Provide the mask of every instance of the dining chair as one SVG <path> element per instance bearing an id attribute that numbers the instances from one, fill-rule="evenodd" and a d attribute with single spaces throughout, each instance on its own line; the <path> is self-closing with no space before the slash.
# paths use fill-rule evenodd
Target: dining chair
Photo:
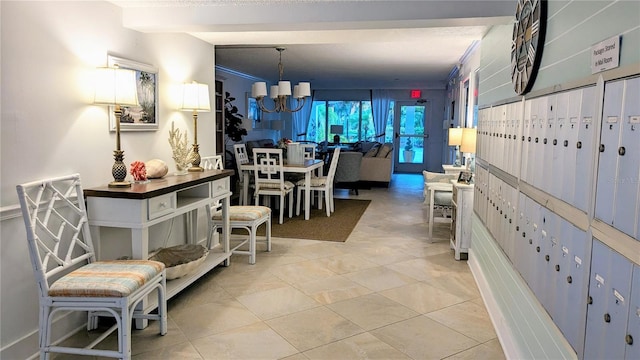
<path id="1" fill-rule="evenodd" d="M 452 199 L 453 185 L 450 181 L 457 178 L 457 175 L 436 173 L 430 172 L 423 170 L 425 198 L 428 195 L 429 213 L 429 241 L 433 241 L 433 229 L 436 222 L 452 223 L 452 212 L 453 206 Z M 435 215 L 437 211 L 438 216 Z"/>
<path id="2" fill-rule="evenodd" d="M 236 162 L 239 184 L 238 183 L 239 188 L 244 190 L 244 175 L 241 169 L 241 165 L 245 165 L 250 163 L 250 161 L 245 144 L 234 144 L 234 155 Z M 249 203 L 248 199 L 246 199 L 242 190 L 240 190 L 240 196 L 239 203 L 242 205 L 248 205 Z M 250 184 L 247 186 L 251 187 Z"/>
<path id="3" fill-rule="evenodd" d="M 41 359 L 50 359 L 50 353 L 74 354 L 131 359 L 131 329 L 133 319 L 159 320 L 160 335 L 167 333 L 166 276 L 165 265 L 161 262 L 146 260 L 125 260 L 97 261 L 91 237 L 79 173 L 17 185 L 17 191 L 25 227 L 30 258 L 37 284 L 39 296 L 39 343 Z M 52 344 L 52 323 L 62 314 L 71 311 L 88 312 L 87 330 L 97 329 L 99 316 L 115 317 L 115 324 L 85 347 L 77 348 Z M 140 302 L 155 291 L 157 295 L 158 314 L 146 314 L 136 308 Z M 98 349 L 93 348 L 117 329 L 118 350 Z"/>
<path id="4" fill-rule="evenodd" d="M 283 153 L 282 149 L 261 148 L 253 148 L 253 154 L 254 164 L 255 204 L 259 206 L 259 200 L 261 195 L 270 196 L 277 196 L 279 199 L 279 223 L 283 224 L 284 204 L 285 197 L 289 196 L 289 217 L 293 217 L 293 191 L 295 187 L 294 183 L 285 180 L 283 166 Z"/>
<path id="5" fill-rule="evenodd" d="M 265 239 L 267 246 L 267 251 L 271 251 L 271 208 L 264 206 L 229 206 L 229 229 L 245 229 L 249 236 L 246 240 L 242 241 L 230 249 L 233 254 L 242 254 L 249 255 L 249 264 L 255 264 L 256 256 L 257 229 L 261 224 L 266 224 Z M 217 229 L 223 226 L 223 220 L 220 202 L 206 205 L 207 218 L 209 221 L 209 230 L 207 240 L 207 248 L 211 250 L 212 246 L 213 235 L 217 232 Z M 220 155 L 202 157 L 202 167 L 207 170 L 216 169 L 223 170 L 223 166 Z M 249 250 L 238 250 L 248 242 Z"/>
<path id="6" fill-rule="evenodd" d="M 340 153 L 340 148 L 336 147 L 333 153 L 329 171 L 327 176 L 312 177 L 310 180 L 310 190 L 313 192 L 318 192 L 319 209 L 322 209 L 322 194 L 324 193 L 325 197 L 327 217 L 330 217 L 331 213 L 335 211 L 333 192 L 334 188 L 333 184 Z M 302 197 L 302 191 L 306 189 L 305 180 L 303 179 L 297 183 L 297 196 L 296 215 L 300 215 L 300 205 Z"/>

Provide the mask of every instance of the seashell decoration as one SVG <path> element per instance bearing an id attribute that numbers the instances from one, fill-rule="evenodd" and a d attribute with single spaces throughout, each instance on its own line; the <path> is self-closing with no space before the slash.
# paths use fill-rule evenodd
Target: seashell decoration
<path id="1" fill-rule="evenodd" d="M 158 159 L 152 159 L 145 163 L 147 178 L 161 178 L 168 173 L 168 167 L 166 163 L 162 160 Z"/>

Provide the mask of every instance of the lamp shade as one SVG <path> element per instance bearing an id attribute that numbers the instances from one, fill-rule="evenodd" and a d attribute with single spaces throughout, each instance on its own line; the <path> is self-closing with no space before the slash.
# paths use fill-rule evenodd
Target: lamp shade
<path id="1" fill-rule="evenodd" d="M 98 104 L 113 105 L 135 106 L 139 105 L 137 96 L 136 75 L 135 70 L 124 69 L 113 67 L 102 67 L 96 69 L 96 83 L 94 103 Z"/>
<path id="2" fill-rule="evenodd" d="M 295 98 L 301 98 L 311 96 L 310 82 L 301 82 L 297 85 L 298 89 L 298 96 Z"/>
<path id="3" fill-rule="evenodd" d="M 449 128 L 448 131 L 448 145 L 451 146 L 458 146 L 462 144 L 463 129 L 459 127 L 455 128 Z"/>
<path id="4" fill-rule="evenodd" d="M 253 84 L 252 85 L 252 97 L 254 98 L 263 97 L 267 96 L 267 90 L 266 83 L 264 82 L 257 82 Z"/>
<path id="5" fill-rule="evenodd" d="M 278 84 L 278 96 L 291 96 L 292 94 L 291 84 L 290 81 L 279 81 Z"/>
<path id="6" fill-rule="evenodd" d="M 330 133 L 335 134 L 343 134 L 343 125 L 331 125 L 330 128 Z"/>
<path id="7" fill-rule="evenodd" d="M 209 89 L 207 84 L 202 84 L 195 82 L 183 84 L 183 96 L 182 103 L 180 109 L 186 111 L 194 111 L 207 112 L 211 110 L 210 103 L 209 93 Z"/>
<path id="8" fill-rule="evenodd" d="M 462 145 L 461 143 L 460 151 L 464 153 L 476 153 L 476 143 L 477 129 L 473 128 L 464 128 L 462 135 Z"/>

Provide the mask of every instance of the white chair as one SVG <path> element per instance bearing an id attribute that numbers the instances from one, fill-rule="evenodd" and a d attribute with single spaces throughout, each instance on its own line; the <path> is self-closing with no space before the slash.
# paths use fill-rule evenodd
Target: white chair
<path id="1" fill-rule="evenodd" d="M 425 204 L 427 195 L 429 199 L 429 241 L 433 241 L 433 228 L 435 222 L 439 222 L 452 223 L 452 197 L 453 185 L 450 181 L 457 178 L 456 175 L 436 173 L 425 171 L 423 170 L 425 202 Z M 435 216 L 435 211 L 438 211 L 440 216 Z"/>
<path id="2" fill-rule="evenodd" d="M 257 238 L 256 234 L 259 226 L 266 223 L 265 240 L 267 244 L 267 251 L 271 251 L 271 208 L 263 206 L 229 206 L 229 229 L 239 228 L 247 230 L 249 235 L 248 239 L 234 246 L 231 250 L 233 254 L 245 254 L 249 255 L 249 264 L 255 264 L 256 258 L 256 246 Z M 222 214 L 219 203 L 207 205 L 206 209 L 209 222 L 209 228 L 207 248 L 211 250 L 213 235 L 218 230 L 216 229 L 223 226 Z M 223 169 L 222 158 L 220 155 L 202 157 L 202 167 L 207 170 L 214 169 Z M 247 243 L 249 244 L 249 250 L 237 250 Z M 216 212 L 211 212 L 213 207 Z"/>
<path id="3" fill-rule="evenodd" d="M 260 205 L 259 199 L 261 195 L 272 196 L 278 196 L 280 209 L 279 220 L 279 224 L 283 223 L 284 204 L 285 196 L 289 196 L 289 217 L 293 217 L 293 191 L 295 186 L 292 182 L 284 180 L 283 159 L 283 154 L 282 149 L 254 148 L 253 152 L 254 166 L 255 204 Z"/>
<path id="4" fill-rule="evenodd" d="M 248 205 L 249 201 L 245 197 L 244 190 L 244 175 L 242 170 L 240 169 L 241 165 L 245 165 L 250 163 L 250 161 L 245 144 L 234 144 L 234 157 L 235 157 L 238 174 L 239 184 L 239 188 L 243 190 L 240 191 L 240 197 L 239 201 L 240 205 Z M 246 185 L 249 186 L 249 184 Z"/>
<path id="5" fill-rule="evenodd" d="M 160 320 L 160 334 L 165 335 L 167 330 L 166 293 L 166 272 L 164 263 L 147 260 L 130 260 L 96 261 L 95 254 L 90 234 L 84 198 L 79 174 L 26 183 L 16 186 L 26 230 L 27 240 L 31 261 L 38 286 L 39 298 L 39 342 L 41 359 L 49 359 L 51 353 L 76 354 L 131 359 L 131 329 L 133 318 Z M 97 329 L 99 316 L 115 317 L 117 323 L 84 348 L 77 348 L 53 345 L 51 339 L 51 326 L 58 312 L 88 311 L 88 330 Z M 157 291 L 158 314 L 145 314 L 135 308 L 143 298 Z M 93 348 L 115 330 L 118 330 L 118 350 L 99 350 Z"/>
<path id="6" fill-rule="evenodd" d="M 336 147 L 333 153 L 328 175 L 319 177 L 312 177 L 310 180 L 310 190 L 318 192 L 319 209 L 322 209 L 322 194 L 325 193 L 326 209 L 327 218 L 335 211 L 333 193 L 334 185 L 333 187 L 334 178 L 340 153 L 340 148 Z M 300 215 L 300 205 L 302 197 L 302 191 L 306 190 L 304 178 L 297 183 L 297 196 L 296 215 Z"/>
<path id="7" fill-rule="evenodd" d="M 201 164 L 200 166 L 206 170 L 220 169 L 220 170 L 224 168 L 222 156 L 220 155 L 213 155 L 211 156 L 207 156 L 201 157 Z"/>

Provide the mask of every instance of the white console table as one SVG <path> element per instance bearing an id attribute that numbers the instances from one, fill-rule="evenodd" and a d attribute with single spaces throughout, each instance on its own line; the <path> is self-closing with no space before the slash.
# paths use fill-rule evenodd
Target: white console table
<path id="1" fill-rule="evenodd" d="M 146 184 L 134 184 L 129 188 L 110 188 L 106 186 L 84 190 L 90 226 L 98 259 L 101 259 L 100 252 L 117 240 L 117 236 L 100 235 L 104 228 L 122 228 L 130 230 L 132 256 L 136 259 L 147 259 L 149 254 L 149 227 L 179 216 L 185 216 L 187 227 L 187 242 L 195 244 L 197 232 L 197 210 L 216 201 L 221 200 L 224 223 L 220 246 L 210 249 L 206 260 L 193 272 L 181 278 L 167 282 L 167 300 L 219 264 L 228 266 L 231 253 L 229 246 L 229 227 L 228 218 L 229 200 L 231 195 L 229 177 L 234 173 L 229 170 L 207 170 L 203 172 L 193 172 L 180 176 L 169 176 L 159 179 L 154 179 Z M 146 313 L 157 307 L 157 298 L 153 296 L 142 301 L 142 307 Z M 146 326 L 146 320 L 136 324 L 138 328 Z"/>
<path id="2" fill-rule="evenodd" d="M 471 240 L 471 221 L 473 210 L 474 184 L 462 184 L 457 182 L 457 180 L 451 180 L 453 187 L 452 201 L 453 209 L 450 236 L 450 247 L 455 250 L 455 260 L 467 259 Z"/>

